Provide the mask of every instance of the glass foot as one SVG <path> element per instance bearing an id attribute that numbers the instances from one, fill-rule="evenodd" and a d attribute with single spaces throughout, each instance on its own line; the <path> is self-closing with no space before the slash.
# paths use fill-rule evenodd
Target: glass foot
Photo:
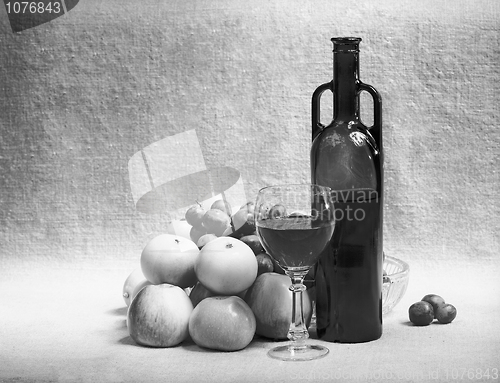
<path id="1" fill-rule="evenodd" d="M 323 346 L 319 345 L 312 345 L 308 344 L 303 346 L 295 346 L 291 344 L 288 345 L 276 347 L 268 351 L 268 355 L 272 358 L 281 360 L 286 361 L 304 361 L 317 359 L 325 356 L 329 353 L 329 349 Z"/>

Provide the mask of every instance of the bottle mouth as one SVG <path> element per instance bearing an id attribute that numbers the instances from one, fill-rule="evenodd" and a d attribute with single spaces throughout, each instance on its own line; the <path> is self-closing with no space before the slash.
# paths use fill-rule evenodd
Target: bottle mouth
<path id="1" fill-rule="evenodd" d="M 341 53 L 339 52 L 346 53 L 359 52 L 359 44 L 363 39 L 356 37 L 335 37 L 331 39 L 333 46 L 333 52 L 336 53 Z"/>

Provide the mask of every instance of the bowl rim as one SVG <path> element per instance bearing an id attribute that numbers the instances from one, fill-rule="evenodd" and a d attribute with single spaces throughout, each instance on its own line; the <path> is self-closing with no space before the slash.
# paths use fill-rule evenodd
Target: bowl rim
<path id="1" fill-rule="evenodd" d="M 388 260 L 401 266 L 401 271 L 395 272 L 397 273 L 387 274 L 386 277 L 390 280 L 387 282 L 393 282 L 393 279 L 398 279 L 404 277 L 408 275 L 410 270 L 410 267 L 408 263 L 400 259 L 395 257 L 389 256 L 385 254 L 385 258 L 384 262 Z"/>

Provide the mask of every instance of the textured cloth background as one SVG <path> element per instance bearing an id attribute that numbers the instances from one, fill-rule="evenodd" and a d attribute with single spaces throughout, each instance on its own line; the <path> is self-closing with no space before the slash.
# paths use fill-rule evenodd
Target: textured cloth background
<path id="1" fill-rule="evenodd" d="M 500 4 L 497 0 L 452 1 L 314 1 L 153 1 L 83 0 L 70 13 L 51 22 L 13 35 L 3 6 L 0 11 L 0 263 L 38 259 L 42 261 L 109 259 L 136 259 L 149 238 L 164 231 L 170 218 L 168 211 L 154 217 L 136 212 L 131 194 L 127 165 L 133 154 L 148 145 L 173 134 L 196 128 L 208 166 L 231 166 L 241 171 L 248 199 L 253 199 L 259 188 L 273 183 L 309 181 L 310 97 L 316 87 L 332 78 L 331 36 L 361 36 L 361 80 L 376 87 L 383 96 L 385 160 L 385 249 L 393 255 L 410 260 L 453 258 L 491 261 L 499 258 L 499 152 L 500 144 L 499 55 Z"/>

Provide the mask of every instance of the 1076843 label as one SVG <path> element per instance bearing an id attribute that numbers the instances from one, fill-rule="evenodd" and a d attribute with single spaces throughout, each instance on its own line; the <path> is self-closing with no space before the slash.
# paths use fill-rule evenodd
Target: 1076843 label
<path id="1" fill-rule="evenodd" d="M 490 380 L 494 381 L 499 379 L 499 368 L 453 368 L 451 369 L 446 369 L 444 372 L 446 380 L 478 380 L 482 381 L 486 380 Z"/>
<path id="2" fill-rule="evenodd" d="M 10 23 L 13 32 L 19 32 L 45 23 L 53 20 L 65 14 L 77 5 L 79 0 L 49 0 L 27 1 L 20 1 L 4 0 L 4 3 Z"/>

